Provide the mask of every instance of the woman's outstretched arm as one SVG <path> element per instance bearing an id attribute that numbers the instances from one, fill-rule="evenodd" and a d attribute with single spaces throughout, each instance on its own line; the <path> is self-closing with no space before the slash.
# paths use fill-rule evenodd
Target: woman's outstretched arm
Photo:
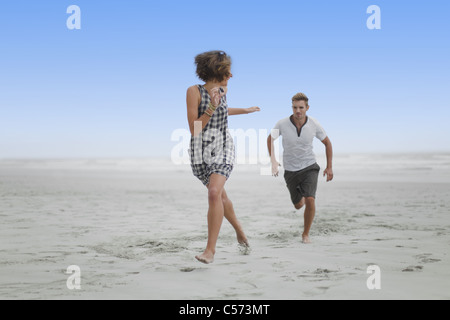
<path id="1" fill-rule="evenodd" d="M 234 115 L 247 114 L 255 112 L 260 111 L 260 108 L 256 106 L 255 107 L 245 108 L 228 108 L 228 115 Z"/>

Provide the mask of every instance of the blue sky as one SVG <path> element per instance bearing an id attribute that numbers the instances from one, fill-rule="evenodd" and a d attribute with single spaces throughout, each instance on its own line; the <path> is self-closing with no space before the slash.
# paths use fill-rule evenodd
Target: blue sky
<path id="1" fill-rule="evenodd" d="M 176 142 L 170 140 L 173 130 L 187 127 L 185 96 L 187 87 L 202 82 L 195 77 L 194 56 L 201 52 L 218 49 L 226 51 L 233 58 L 232 77 L 229 84 L 228 102 L 230 107 L 260 106 L 262 111 L 256 114 L 230 117 L 229 126 L 234 129 L 271 129 L 277 120 L 290 115 L 291 97 L 298 92 L 305 92 L 310 99 L 309 115 L 315 117 L 324 127 L 333 143 L 336 153 L 361 152 L 450 152 L 450 119 L 448 91 L 450 87 L 450 3 L 446 1 L 370 1 L 358 0 L 336 1 L 269 1 L 261 0 L 197 1 L 91 0 L 1 1 L 0 8 L 0 158 L 131 157 L 169 156 Z M 68 30 L 66 8 L 73 4 L 81 8 L 81 30 Z M 366 8 L 377 4 L 381 10 L 381 30 L 368 30 Z"/>

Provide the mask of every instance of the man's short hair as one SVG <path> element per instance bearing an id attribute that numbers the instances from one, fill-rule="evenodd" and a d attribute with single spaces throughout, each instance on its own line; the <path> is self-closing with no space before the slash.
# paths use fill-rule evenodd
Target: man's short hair
<path id="1" fill-rule="evenodd" d="M 305 101 L 305 102 L 307 106 L 309 105 L 308 102 L 309 100 L 307 96 L 303 93 L 299 93 L 295 94 L 292 98 L 292 102 L 297 101 Z"/>

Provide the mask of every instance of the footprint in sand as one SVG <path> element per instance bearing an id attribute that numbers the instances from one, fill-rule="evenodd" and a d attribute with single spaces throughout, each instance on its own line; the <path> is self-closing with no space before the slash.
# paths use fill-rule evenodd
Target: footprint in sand
<path id="1" fill-rule="evenodd" d="M 418 258 L 421 263 L 432 263 L 442 261 L 439 259 L 430 258 L 430 256 L 433 254 L 429 253 L 423 253 L 425 254 L 416 255 L 415 258 Z"/>
<path id="2" fill-rule="evenodd" d="M 425 264 L 429 263 L 433 263 L 441 261 L 440 259 L 431 258 L 432 254 L 430 253 L 423 253 L 415 256 L 414 257 L 419 260 L 417 261 L 420 263 Z M 413 272 L 422 271 L 424 267 L 425 266 L 419 265 L 415 266 L 409 266 L 406 268 L 401 271 L 403 272 Z"/>
<path id="3" fill-rule="evenodd" d="M 326 293 L 326 291 L 330 288 L 328 287 L 316 287 L 309 290 L 304 293 L 308 296 L 313 296 L 320 295 Z"/>
<path id="4" fill-rule="evenodd" d="M 408 267 L 402 270 L 402 272 L 413 272 L 422 271 L 423 267 L 424 266 L 408 266 Z"/>

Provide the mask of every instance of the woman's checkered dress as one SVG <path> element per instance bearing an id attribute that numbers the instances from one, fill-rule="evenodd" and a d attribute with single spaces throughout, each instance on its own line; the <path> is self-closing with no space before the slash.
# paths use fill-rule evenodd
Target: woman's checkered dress
<path id="1" fill-rule="evenodd" d="M 232 171 L 235 159 L 235 152 L 233 140 L 228 129 L 228 109 L 226 96 L 223 96 L 219 105 L 210 120 L 202 131 L 200 135 L 192 136 L 190 144 L 190 150 L 191 166 L 194 174 L 205 185 L 209 184 L 210 175 L 214 173 L 222 175 L 228 179 Z M 201 102 L 198 108 L 198 118 L 208 109 L 211 98 L 207 90 L 202 85 L 198 85 L 201 96 Z"/>

